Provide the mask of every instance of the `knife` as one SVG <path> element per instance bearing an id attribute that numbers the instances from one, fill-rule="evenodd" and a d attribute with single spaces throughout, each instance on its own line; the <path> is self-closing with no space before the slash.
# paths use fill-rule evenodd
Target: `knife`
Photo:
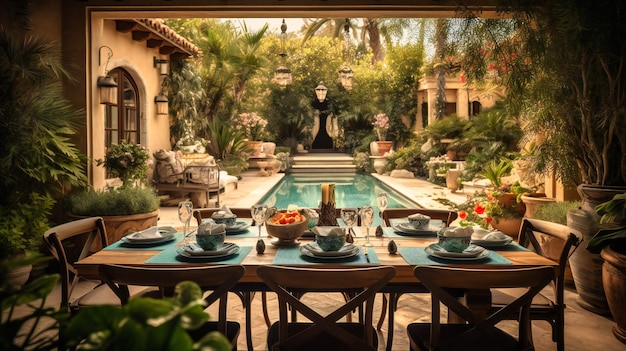
<path id="1" fill-rule="evenodd" d="M 367 247 L 363 247 L 363 252 L 367 262 L 370 263 L 371 263 L 368 255 L 368 249 Z"/>

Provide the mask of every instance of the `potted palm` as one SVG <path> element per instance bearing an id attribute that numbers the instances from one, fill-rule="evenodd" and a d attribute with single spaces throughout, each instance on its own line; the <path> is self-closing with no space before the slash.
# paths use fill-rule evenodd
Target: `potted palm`
<path id="1" fill-rule="evenodd" d="M 90 188 L 72 195 L 69 199 L 70 212 L 73 216 L 84 217 L 99 216 L 103 217 L 109 242 L 114 242 L 133 232 L 143 230 L 157 225 L 158 211 L 160 204 L 160 200 L 154 189 L 144 186 L 147 182 L 147 174 L 151 160 L 148 150 L 144 146 L 123 141 L 118 144 L 114 144 L 109 147 L 103 160 L 96 160 L 96 164 L 105 166 L 112 175 L 120 178 L 122 185 L 118 187 L 109 187 L 103 190 L 98 190 Z"/>

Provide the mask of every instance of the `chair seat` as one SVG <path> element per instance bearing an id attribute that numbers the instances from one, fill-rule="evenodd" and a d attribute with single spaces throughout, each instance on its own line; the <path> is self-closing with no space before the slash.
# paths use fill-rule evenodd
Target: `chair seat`
<path id="1" fill-rule="evenodd" d="M 496 306 L 505 305 L 509 303 L 518 297 L 522 295 L 525 291 L 524 289 L 516 288 L 503 288 L 501 289 L 492 289 L 492 305 Z M 534 311 L 538 309 L 552 309 L 555 307 L 553 301 L 542 293 L 538 293 L 532 300 L 531 307 L 531 311 Z"/>
<path id="2" fill-rule="evenodd" d="M 343 351 L 349 349 L 349 346 L 342 343 L 333 336 L 323 333 L 316 339 L 316 342 L 315 342 L 298 349 L 298 350 L 325 351 Z M 336 323 L 336 325 L 361 339 L 365 339 L 363 324 L 357 323 Z M 268 350 L 273 350 L 270 345 L 274 345 L 278 340 L 279 322 L 275 322 L 270 328 L 268 332 L 268 336 L 267 340 L 268 344 Z M 293 322 L 288 324 L 288 331 L 289 335 L 294 335 L 312 326 L 312 323 L 300 322 Z M 378 344 L 377 334 L 372 326 L 374 347 L 377 348 Z"/>
<path id="3" fill-rule="evenodd" d="M 443 344 L 441 348 L 437 348 L 438 351 L 444 351 L 448 350 L 455 351 L 461 350 L 466 351 L 489 351 L 518 350 L 519 346 L 515 337 L 497 328 L 490 328 L 488 332 L 489 336 L 487 337 L 479 335 L 478 338 L 469 336 L 467 338 L 457 339 L 454 344 L 449 345 L 445 345 L 446 340 L 452 339 L 473 327 L 466 324 L 441 324 L 441 339 Z M 418 350 L 429 351 L 428 347 L 430 338 L 430 323 L 413 323 L 408 325 L 407 331 L 411 344 L 412 350 Z"/>
<path id="4" fill-rule="evenodd" d="M 188 333 L 195 342 L 200 340 L 207 334 L 211 332 L 218 331 L 218 322 L 214 321 L 207 322 L 197 329 L 193 330 L 189 330 Z M 225 335 L 230 342 L 232 346 L 231 350 L 237 350 L 238 337 L 240 333 L 241 327 L 239 323 L 234 321 L 227 321 L 227 329 Z"/>

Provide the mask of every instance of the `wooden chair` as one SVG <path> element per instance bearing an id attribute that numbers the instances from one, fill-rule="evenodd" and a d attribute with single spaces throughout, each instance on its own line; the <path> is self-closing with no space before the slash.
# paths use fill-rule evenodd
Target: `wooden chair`
<path id="1" fill-rule="evenodd" d="M 383 219 L 386 226 L 391 226 L 391 219 L 406 218 L 410 215 L 417 213 L 420 213 L 428 216 L 436 220 L 441 220 L 444 226 L 449 226 L 458 216 L 457 212 L 451 210 L 419 208 L 394 208 L 390 209 L 386 209 L 383 213 Z M 391 351 L 393 342 L 394 322 L 394 313 L 397 309 L 398 301 L 402 293 L 398 292 L 391 292 L 391 293 L 383 295 L 383 302 L 380 317 L 377 326 L 377 330 L 381 330 L 387 312 L 389 316 L 388 323 L 387 351 Z M 387 300 L 389 300 L 389 305 L 387 310 Z"/>
<path id="2" fill-rule="evenodd" d="M 569 257 L 579 245 L 582 239 L 582 234 L 578 231 L 567 226 L 552 222 L 525 218 L 522 223 L 519 240 L 520 244 L 553 261 L 558 263 L 559 267 L 558 272 L 550 283 L 552 290 L 539 293 L 533 300 L 530 309 L 530 320 L 543 320 L 549 322 L 552 328 L 552 339 L 556 342 L 558 351 L 564 351 L 564 311 L 565 307 L 564 294 L 564 274 Z M 499 308 L 520 295 L 520 291 L 516 289 L 495 289 L 493 293 L 492 308 Z M 517 319 L 517 315 L 509 315 L 509 319 Z"/>
<path id="3" fill-rule="evenodd" d="M 73 265 L 78 261 L 90 255 L 94 241 L 98 240 L 102 247 L 107 247 L 108 241 L 102 217 L 91 217 L 89 218 L 81 219 L 52 227 L 43 234 L 43 241 L 59 265 L 61 285 L 61 309 L 66 309 L 72 313 L 85 306 L 104 304 L 120 304 L 117 296 L 105 285 L 100 282 L 93 289 L 82 295 L 77 297 L 73 295 L 76 285 L 81 279 Z M 131 293 L 136 295 L 143 292 L 147 289 L 132 287 Z"/>
<path id="4" fill-rule="evenodd" d="M 395 268 L 387 266 L 353 269 L 316 269 L 283 267 L 282 266 L 260 266 L 256 273 L 271 290 L 277 293 L 279 306 L 279 321 L 273 324 L 268 333 L 268 350 L 377 350 L 377 334 L 372 325 L 372 312 L 375 294 L 395 276 Z M 295 291 L 318 292 L 340 292 L 352 291 L 351 298 L 328 315 L 322 316 L 291 293 Z M 364 319 L 359 323 L 336 322 L 354 309 L 362 307 L 365 302 Z M 290 306 L 312 322 L 289 322 L 288 315 Z"/>
<path id="5" fill-rule="evenodd" d="M 413 208 L 392 208 L 390 209 L 386 209 L 383 213 L 383 219 L 386 225 L 387 226 L 391 226 L 390 220 L 397 218 L 405 218 L 413 214 L 420 213 L 428 216 L 432 219 L 438 220 L 442 220 L 445 226 L 449 226 L 458 216 L 457 212 L 449 210 L 439 209 Z"/>
<path id="6" fill-rule="evenodd" d="M 550 282 L 554 275 L 554 268 L 550 267 L 499 269 L 466 269 L 441 266 L 417 266 L 414 270 L 414 275 L 431 293 L 432 306 L 431 323 L 411 323 L 407 327 L 411 350 L 421 350 L 425 351 L 462 350 L 468 351 L 475 350 L 485 351 L 492 350 L 532 350 L 532 344 L 527 323 L 520 323 L 517 339 L 495 325 L 512 314 L 519 315 L 520 320 L 527 321 L 529 317 L 529 307 L 534 296 Z M 493 288 L 517 288 L 524 289 L 524 293 L 510 303 L 487 315 L 480 312 L 476 312 L 464 305 L 458 297 L 458 290 L 488 290 Z M 444 304 L 451 312 L 468 322 L 459 324 L 441 324 L 440 303 Z"/>
<path id="7" fill-rule="evenodd" d="M 205 291 L 212 291 L 204 298 L 209 306 L 219 300 L 219 311 L 217 321 L 206 322 L 203 326 L 195 330 L 188 331 L 193 340 L 198 340 L 211 331 L 218 331 L 227 337 L 231 344 L 233 350 L 237 350 L 237 341 L 240 331 L 240 323 L 227 320 L 227 294 L 243 276 L 246 269 L 240 265 L 230 265 L 174 268 L 163 268 L 159 267 L 151 268 L 116 265 L 102 265 L 98 269 L 102 279 L 117 296 L 122 304 L 127 304 L 130 298 L 128 287 L 130 285 L 153 287 L 158 287 L 162 297 L 173 296 L 175 286 L 182 281 L 192 281 L 196 283 Z"/>

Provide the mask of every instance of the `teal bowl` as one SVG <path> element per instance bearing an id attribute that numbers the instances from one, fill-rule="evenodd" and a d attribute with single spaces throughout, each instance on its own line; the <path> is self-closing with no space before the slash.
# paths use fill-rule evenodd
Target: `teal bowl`
<path id="1" fill-rule="evenodd" d="M 345 235 L 322 235 L 316 234 L 316 242 L 320 248 L 324 251 L 337 251 L 341 249 L 345 243 Z"/>
<path id="2" fill-rule="evenodd" d="M 224 243 L 226 235 L 227 233 L 223 232 L 218 234 L 212 234 L 196 235 L 196 242 L 203 250 L 208 251 L 214 251 L 221 247 Z"/>
<path id="3" fill-rule="evenodd" d="M 469 247 L 471 240 L 471 236 L 458 236 L 460 237 L 445 236 L 441 234 L 438 234 L 438 244 L 448 252 L 454 252 L 458 253 L 462 252 Z"/>

